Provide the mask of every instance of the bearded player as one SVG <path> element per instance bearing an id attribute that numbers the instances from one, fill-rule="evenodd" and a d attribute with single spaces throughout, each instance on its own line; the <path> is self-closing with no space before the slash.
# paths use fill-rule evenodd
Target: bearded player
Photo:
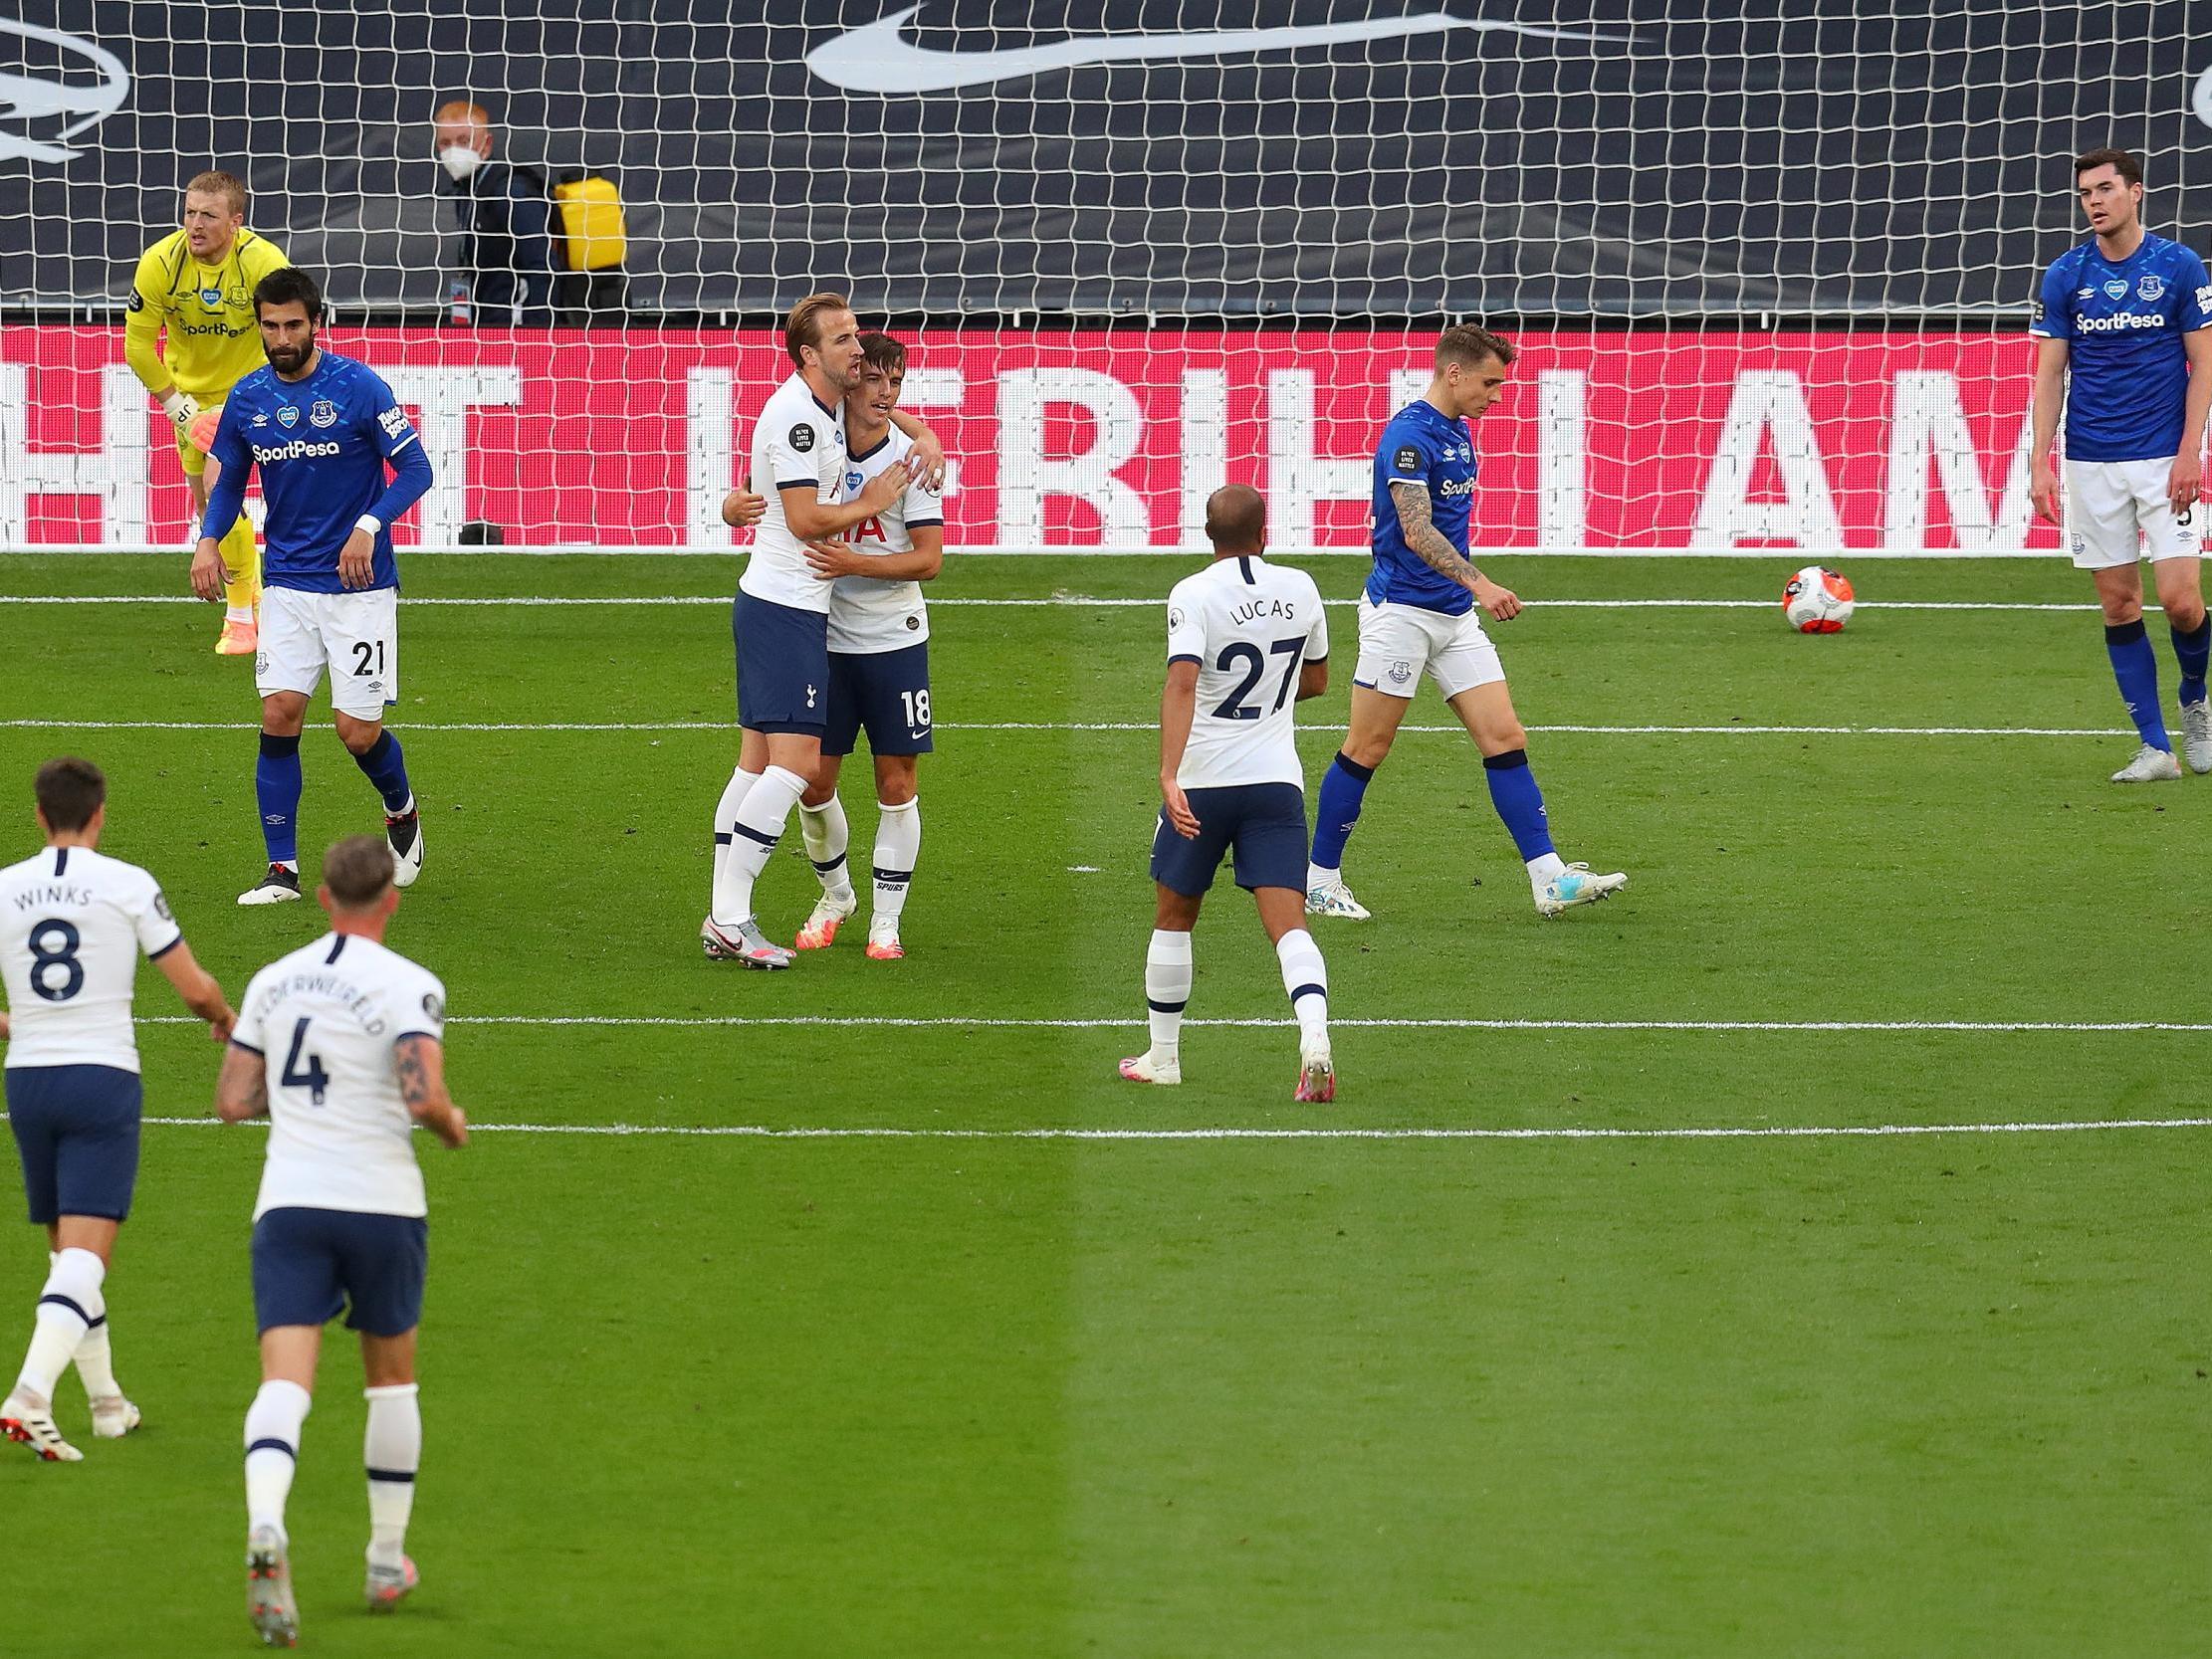
<path id="1" fill-rule="evenodd" d="M 243 226 L 248 196 L 242 181 L 225 171 L 196 174 L 185 186 L 181 229 L 148 248 L 138 262 L 125 317 L 125 360 L 176 428 L 178 452 L 197 518 L 203 518 L 220 470 L 201 445 L 193 429 L 203 412 L 218 411 L 240 379 L 265 363 L 251 296 L 258 282 L 288 263 L 274 244 Z M 225 619 L 215 650 L 218 654 L 253 656 L 257 650 L 260 585 L 253 526 L 239 517 L 219 542 L 224 577 Z"/>

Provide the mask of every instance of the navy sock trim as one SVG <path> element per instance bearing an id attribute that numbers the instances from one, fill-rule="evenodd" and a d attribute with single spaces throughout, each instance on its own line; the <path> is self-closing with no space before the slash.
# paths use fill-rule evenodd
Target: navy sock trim
<path id="1" fill-rule="evenodd" d="M 413 1484 L 417 1478 L 414 1471 L 383 1470 L 368 1466 L 365 1472 L 369 1481 L 403 1484 Z"/>
<path id="2" fill-rule="evenodd" d="M 2132 622 L 2120 625 L 2107 625 L 2104 630 L 2107 646 L 2127 645 L 2147 638 L 2145 623 L 2139 618 Z"/>
<path id="3" fill-rule="evenodd" d="M 731 834 L 718 832 L 714 837 L 715 844 L 719 846 L 731 844 L 732 838 Z"/>
<path id="4" fill-rule="evenodd" d="M 300 734 L 278 735 L 263 731 L 260 735 L 260 754 L 273 758 L 280 758 L 297 755 L 302 741 Z"/>
<path id="5" fill-rule="evenodd" d="M 1361 783 L 1365 783 L 1371 780 L 1374 774 L 1374 768 L 1355 761 L 1339 750 L 1332 764 L 1342 769 L 1345 773 Z"/>
<path id="6" fill-rule="evenodd" d="M 105 1313 L 89 1322 L 88 1332 L 98 1329 L 108 1323 Z"/>
<path id="7" fill-rule="evenodd" d="M 1526 767 L 1530 764 L 1525 747 L 1517 749 L 1483 757 L 1483 766 L 1488 770 L 1507 770 Z"/>
<path id="8" fill-rule="evenodd" d="M 49 1304 L 63 1307 L 76 1314 L 89 1330 L 92 1324 L 92 1318 L 79 1303 L 70 1297 L 56 1293 L 50 1293 L 40 1296 L 38 1305 L 42 1307 Z"/>
<path id="9" fill-rule="evenodd" d="M 279 1438 L 273 1437 L 265 1437 L 251 1442 L 246 1449 L 249 1456 L 254 1452 L 267 1450 L 281 1452 L 297 1461 L 297 1450 L 295 1446 Z"/>
<path id="10" fill-rule="evenodd" d="M 1326 987 L 1316 983 L 1305 983 L 1290 992 L 1290 999 L 1294 1006 L 1302 998 L 1308 995 L 1316 995 L 1326 998 Z"/>
<path id="11" fill-rule="evenodd" d="M 898 886 L 908 885 L 914 872 L 910 870 L 893 870 L 874 866 L 872 872 L 874 881 L 880 884 Z"/>
<path id="12" fill-rule="evenodd" d="M 1165 1013 L 1182 1013 L 1187 1005 L 1187 1000 L 1171 1002 L 1163 1001 L 1147 997 L 1147 1004 L 1150 1011 Z"/>
<path id="13" fill-rule="evenodd" d="M 778 836 L 758 831 L 740 822 L 733 822 L 733 833 L 743 835 L 761 845 L 772 848 L 776 844 Z"/>
<path id="14" fill-rule="evenodd" d="M 847 855 L 841 854 L 833 859 L 825 861 L 811 861 L 817 874 L 826 875 L 845 865 L 847 861 Z"/>

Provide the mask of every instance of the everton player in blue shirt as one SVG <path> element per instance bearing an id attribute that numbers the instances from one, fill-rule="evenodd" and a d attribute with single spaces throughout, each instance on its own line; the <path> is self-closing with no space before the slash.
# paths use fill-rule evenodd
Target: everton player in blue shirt
<path id="1" fill-rule="evenodd" d="M 1365 919 L 1342 877 L 1342 855 L 1373 773 L 1388 753 L 1422 677 L 1428 676 L 1477 744 L 1492 801 L 1527 868 L 1537 911 L 1547 917 L 1607 897 L 1627 884 L 1626 874 L 1594 875 L 1585 864 L 1568 865 L 1557 853 L 1497 653 L 1484 634 L 1480 612 L 1506 622 L 1521 609 L 1517 596 L 1486 578 L 1468 559 L 1471 495 L 1478 469 L 1468 424 L 1496 401 L 1516 354 L 1509 342 L 1482 328 L 1459 324 L 1439 336 L 1430 389 L 1386 426 L 1374 465 L 1373 569 L 1359 608 L 1359 656 L 1354 676 L 1349 735 L 1321 783 L 1307 885 L 1308 914 Z"/>
<path id="2" fill-rule="evenodd" d="M 2077 157 L 2074 177 L 2093 236 L 2050 265 L 2033 308 L 2031 332 L 2039 344 L 2033 403 L 2032 496 L 2042 518 L 2067 526 L 2074 564 L 2092 572 L 2103 611 L 2108 657 L 2141 742 L 2135 757 L 2111 777 L 2122 784 L 2180 777 L 2161 710 L 2156 655 L 2143 623 L 2139 556 L 2148 556 L 2179 668 L 2184 751 L 2193 772 L 2212 772 L 2212 712 L 2206 701 L 2212 632 L 2202 595 L 2197 505 L 2204 497 L 2201 454 L 2212 397 L 2212 278 L 2198 253 L 2143 230 L 2140 213 L 2144 191 L 2139 161 L 2123 150 L 2102 147 Z M 2064 502 L 2051 454 L 2063 406 L 2066 426 Z"/>
<path id="3" fill-rule="evenodd" d="M 399 743 L 381 723 L 398 692 L 397 575 L 390 525 L 429 489 L 433 472 L 407 417 L 384 380 L 362 364 L 318 345 L 323 297 L 309 274 L 289 267 L 262 278 L 253 297 L 268 365 L 243 378 L 225 404 L 210 451 L 224 468 L 209 502 L 191 571 L 195 592 L 212 602 L 223 594 L 219 542 L 241 511 L 248 468 L 259 470 L 266 505 L 265 596 L 256 675 L 264 710 L 256 781 L 269 873 L 238 902 L 253 906 L 299 900 L 298 808 L 302 787 L 300 740 L 307 705 L 328 666 L 336 732 L 382 798 L 398 887 L 412 885 L 423 864 L 420 823 Z"/>

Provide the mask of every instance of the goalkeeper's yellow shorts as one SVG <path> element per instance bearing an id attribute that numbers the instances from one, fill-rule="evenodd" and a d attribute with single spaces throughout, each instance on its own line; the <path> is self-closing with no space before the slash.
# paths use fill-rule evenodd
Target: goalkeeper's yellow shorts
<path id="1" fill-rule="evenodd" d="M 177 450 L 183 470 L 188 477 L 196 479 L 204 476 L 208 458 L 207 453 L 194 446 L 186 432 L 180 431 L 177 437 Z M 219 412 L 222 405 L 220 401 L 203 404 L 203 412 Z"/>

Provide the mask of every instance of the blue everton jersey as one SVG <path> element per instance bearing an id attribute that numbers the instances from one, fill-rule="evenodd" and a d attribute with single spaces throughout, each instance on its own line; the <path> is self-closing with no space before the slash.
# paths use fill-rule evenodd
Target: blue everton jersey
<path id="1" fill-rule="evenodd" d="M 1374 465 L 1373 522 L 1373 568 L 1365 591 L 1374 603 L 1394 602 L 1450 614 L 1465 614 L 1474 603 L 1467 589 L 1438 572 L 1406 544 L 1392 485 L 1416 484 L 1427 490 L 1433 525 L 1464 556 L 1467 548 L 1472 493 L 1479 465 L 1464 421 L 1444 414 L 1423 398 L 1403 410 L 1385 427 Z"/>
<path id="2" fill-rule="evenodd" d="M 375 512 L 384 523 L 375 538 L 370 588 L 398 587 L 390 524 L 430 484 L 430 466 L 408 418 L 383 378 L 358 361 L 323 348 L 314 371 L 301 381 L 286 381 L 267 365 L 242 379 L 225 402 L 211 453 L 223 466 L 223 480 L 242 491 L 249 463 L 258 471 L 267 508 L 262 558 L 266 585 L 316 592 L 345 592 L 338 575 L 338 556 L 361 515 Z M 208 532 L 215 533 L 217 501 L 211 496 Z M 387 499 L 386 461 L 395 476 Z"/>
<path id="3" fill-rule="evenodd" d="M 2212 324 L 2212 280 L 2200 255 L 2174 242 L 2147 234 L 2134 253 L 2115 264 L 2104 259 L 2095 238 L 2068 251 L 2049 267 L 2033 310 L 2031 334 L 2069 342 L 2071 380 L 2065 408 L 2066 454 L 2071 461 L 2126 461 L 2174 457 L 2183 431 L 2188 371 L 2182 335 Z"/>

